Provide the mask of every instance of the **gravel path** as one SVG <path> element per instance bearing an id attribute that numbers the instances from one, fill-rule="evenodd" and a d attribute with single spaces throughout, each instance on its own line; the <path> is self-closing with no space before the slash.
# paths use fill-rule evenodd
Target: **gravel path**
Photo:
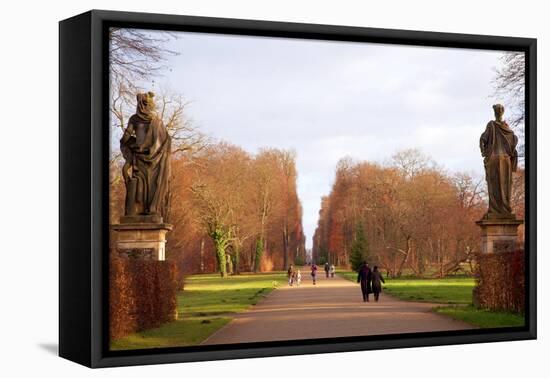
<path id="1" fill-rule="evenodd" d="M 205 340 L 202 344 L 220 344 L 318 338 L 419 332 L 472 329 L 476 327 L 429 311 L 437 304 L 404 301 L 382 294 L 379 302 L 375 302 L 371 296 L 371 302 L 363 303 L 359 285 L 339 277 L 326 279 L 324 273 L 318 275 L 317 285 L 313 286 L 310 275 L 303 274 L 304 280 L 299 288 L 286 286 L 275 290 L 262 301 L 248 311 L 236 315 L 232 321 Z"/>

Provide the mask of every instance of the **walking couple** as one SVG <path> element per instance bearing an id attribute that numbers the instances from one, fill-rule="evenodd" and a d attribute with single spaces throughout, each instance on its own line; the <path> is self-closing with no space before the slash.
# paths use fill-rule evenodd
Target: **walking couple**
<path id="1" fill-rule="evenodd" d="M 368 263 L 364 261 L 359 270 L 357 279 L 357 283 L 360 283 L 362 293 L 363 301 L 365 302 L 369 302 L 369 294 L 372 293 L 374 294 L 374 298 L 376 302 L 379 300 L 379 295 L 382 290 L 382 283 L 385 283 L 385 281 L 377 266 L 374 266 L 373 270 L 371 270 Z"/>

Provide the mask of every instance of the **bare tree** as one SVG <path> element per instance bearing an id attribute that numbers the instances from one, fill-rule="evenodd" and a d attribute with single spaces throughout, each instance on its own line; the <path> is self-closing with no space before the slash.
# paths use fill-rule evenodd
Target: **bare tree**
<path id="1" fill-rule="evenodd" d="M 457 191 L 459 201 L 464 208 L 470 209 L 476 206 L 479 206 L 484 203 L 486 194 L 485 180 L 480 177 L 474 179 L 473 175 L 465 172 L 459 172 L 454 174 L 452 179 Z"/>
<path id="2" fill-rule="evenodd" d="M 157 108 L 159 116 L 163 121 L 168 132 L 172 139 L 172 154 L 186 153 L 195 154 L 201 151 L 210 144 L 210 138 L 200 131 L 198 127 L 194 124 L 193 120 L 186 116 L 185 111 L 191 102 L 185 100 L 182 95 L 171 92 L 167 90 L 163 90 L 157 103 Z"/>
<path id="3" fill-rule="evenodd" d="M 223 197 L 221 198 L 210 188 L 205 184 L 201 182 L 197 182 L 192 185 L 191 190 L 196 200 L 196 205 L 199 210 L 199 220 L 205 228 L 206 233 L 212 240 L 214 244 L 218 269 L 222 278 L 227 277 L 226 262 L 226 252 L 232 240 L 234 231 L 234 226 L 231 221 L 233 209 L 227 201 Z"/>
<path id="4" fill-rule="evenodd" d="M 204 163 L 197 167 L 197 178 L 190 188 L 197 211 L 197 219 L 214 244 L 218 268 L 222 277 L 226 277 L 227 273 L 226 267 L 228 250 L 230 246 L 238 248 L 245 239 L 245 233 L 242 227 L 237 223 L 248 201 L 241 195 L 245 189 L 246 182 L 242 180 L 242 176 L 246 171 L 249 164 L 249 156 L 245 151 L 237 147 L 222 143 L 205 150 Z M 239 240 L 234 240 L 237 232 Z"/>
<path id="5" fill-rule="evenodd" d="M 283 175 L 282 185 L 283 187 L 282 200 L 283 210 L 282 234 L 283 240 L 283 264 L 284 270 L 288 269 L 289 262 L 290 226 L 294 223 L 291 219 L 291 203 L 297 203 L 291 200 L 291 196 L 296 193 L 296 189 L 294 185 L 296 181 L 296 167 L 295 169 L 296 152 L 292 150 L 290 151 L 281 151 L 279 155 L 280 162 Z"/>
<path id="6" fill-rule="evenodd" d="M 125 87 L 133 89 L 136 81 L 140 81 L 147 80 L 154 76 L 158 75 L 163 70 L 168 68 L 165 63 L 168 55 L 177 55 L 177 52 L 171 50 L 166 47 L 166 43 L 177 37 L 174 33 L 166 32 L 152 32 L 144 30 L 125 28 L 110 28 L 109 32 L 110 74 L 114 83 L 123 83 Z"/>
<path id="7" fill-rule="evenodd" d="M 524 157 L 524 142 L 525 102 L 525 52 L 506 52 L 501 57 L 502 67 L 495 69 L 495 76 L 493 82 L 495 90 L 493 94 L 493 98 L 503 98 L 507 103 L 510 114 L 508 118 L 511 127 L 518 133 L 519 139 L 518 152 L 520 157 Z"/>
<path id="8" fill-rule="evenodd" d="M 273 182 L 276 180 L 273 161 L 277 161 L 273 151 L 267 150 L 263 150 L 253 161 L 255 168 L 255 174 L 252 179 L 257 190 L 253 192 L 252 200 L 257 209 L 257 216 L 259 219 L 259 228 L 256 243 L 253 269 L 256 274 L 260 268 L 260 262 L 265 251 L 266 235 L 266 226 L 272 211 L 274 199 L 273 188 Z"/>
<path id="9" fill-rule="evenodd" d="M 392 155 L 392 164 L 402 171 L 407 179 L 411 179 L 415 176 L 425 171 L 436 167 L 436 163 L 428 156 L 424 154 L 421 150 L 414 148 L 407 149 L 401 150 Z"/>

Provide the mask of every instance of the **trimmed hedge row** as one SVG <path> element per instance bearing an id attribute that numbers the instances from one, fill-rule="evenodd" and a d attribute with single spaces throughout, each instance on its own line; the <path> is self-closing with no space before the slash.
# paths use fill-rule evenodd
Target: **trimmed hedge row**
<path id="1" fill-rule="evenodd" d="M 474 304 L 479 307 L 488 309 L 494 311 L 508 311 L 518 313 L 524 313 L 525 307 L 525 277 L 524 250 L 518 250 L 511 252 L 506 252 L 490 254 L 481 254 L 477 256 L 476 277 L 476 286 L 474 289 Z"/>
<path id="2" fill-rule="evenodd" d="M 177 272 L 175 264 L 169 261 L 160 261 L 112 257 L 110 261 L 109 301 L 110 309 L 110 338 L 114 340 L 135 332 L 157 327 L 164 323 L 173 320 L 177 317 L 177 309 L 176 294 L 178 289 Z"/>

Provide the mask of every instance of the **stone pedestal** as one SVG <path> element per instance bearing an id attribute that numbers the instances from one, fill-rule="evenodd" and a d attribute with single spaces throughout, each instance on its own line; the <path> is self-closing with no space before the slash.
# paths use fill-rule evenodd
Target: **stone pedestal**
<path id="1" fill-rule="evenodd" d="M 506 218 L 491 218 L 486 216 L 476 223 L 481 229 L 482 253 L 489 253 L 511 252 L 515 250 L 517 246 L 517 229 L 519 225 L 523 224 L 523 220 L 519 220 L 514 217 Z"/>
<path id="2" fill-rule="evenodd" d="M 166 233 L 172 229 L 172 224 L 162 223 L 162 218 L 157 216 L 126 216 L 121 218 L 121 223 L 111 225 L 112 229 L 116 231 L 116 251 L 120 257 L 148 259 L 161 261 L 165 261 L 165 255 Z"/>

